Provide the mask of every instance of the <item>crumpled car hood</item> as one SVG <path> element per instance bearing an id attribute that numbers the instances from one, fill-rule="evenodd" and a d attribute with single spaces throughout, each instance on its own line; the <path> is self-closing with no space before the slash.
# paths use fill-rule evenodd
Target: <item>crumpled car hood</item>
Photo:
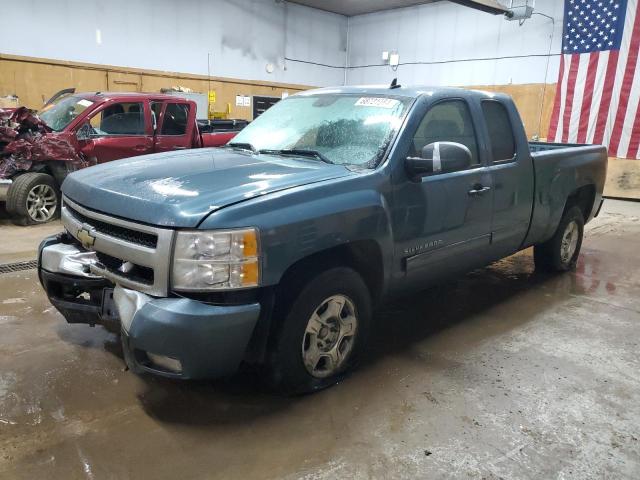
<path id="1" fill-rule="evenodd" d="M 97 211 L 127 219 L 160 226 L 179 227 L 195 227 L 210 213 L 229 205 L 277 191 L 352 174 L 349 170 L 342 166 L 326 164 L 312 159 L 286 158 L 268 155 L 252 155 L 226 149 L 207 148 L 183 152 L 171 152 L 141 156 L 107 163 L 75 172 L 68 176 L 62 187 L 63 193 L 78 204 Z"/>
<path id="2" fill-rule="evenodd" d="M 34 162 L 53 161 L 59 161 L 70 162 L 72 169 L 84 168 L 90 164 L 78 149 L 74 134 L 70 132 L 53 132 L 39 116 L 25 107 L 20 107 L 15 109 L 0 109 L 0 178 L 9 178 L 18 172 L 30 170 Z"/>

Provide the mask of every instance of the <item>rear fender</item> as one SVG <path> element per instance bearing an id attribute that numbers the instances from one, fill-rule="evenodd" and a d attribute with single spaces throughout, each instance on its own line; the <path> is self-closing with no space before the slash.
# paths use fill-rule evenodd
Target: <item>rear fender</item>
<path id="1" fill-rule="evenodd" d="M 588 186 L 593 188 L 593 200 L 589 206 L 585 221 L 590 220 L 594 215 L 602 195 L 606 173 L 606 150 L 599 146 L 581 147 L 578 153 L 560 150 L 551 150 L 538 153 L 534 161 L 536 180 L 536 191 L 534 199 L 534 209 L 531 228 L 525 244 L 527 246 L 546 241 L 553 236 L 557 228 L 571 198 L 575 197 L 578 192 Z"/>

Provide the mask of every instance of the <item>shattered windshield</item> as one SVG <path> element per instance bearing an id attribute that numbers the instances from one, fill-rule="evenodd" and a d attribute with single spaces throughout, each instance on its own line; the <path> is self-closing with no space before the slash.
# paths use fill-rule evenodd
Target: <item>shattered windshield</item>
<path id="1" fill-rule="evenodd" d="M 231 145 L 244 145 L 255 151 L 265 153 L 315 154 L 319 158 L 330 163 L 354 165 L 372 169 L 380 162 L 389 143 L 399 127 L 412 99 L 404 97 L 343 94 L 320 94 L 318 95 L 299 95 L 290 97 L 277 103 L 244 129 L 232 140 Z"/>
<path id="2" fill-rule="evenodd" d="M 85 110 L 94 103 L 88 99 L 77 96 L 67 96 L 62 98 L 53 104 L 48 106 L 39 113 L 40 118 L 45 121 L 48 126 L 55 131 L 61 131 Z"/>

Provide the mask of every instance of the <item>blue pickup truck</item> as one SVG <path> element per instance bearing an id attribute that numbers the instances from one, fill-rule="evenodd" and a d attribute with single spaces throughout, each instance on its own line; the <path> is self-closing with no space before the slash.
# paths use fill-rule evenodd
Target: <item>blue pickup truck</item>
<path id="1" fill-rule="evenodd" d="M 278 103 L 249 125 L 225 147 L 142 156 L 88 168 L 71 174 L 62 185 L 64 233 L 43 240 L 39 253 L 39 278 L 50 300 L 70 323 L 100 324 L 121 333 L 126 362 L 133 371 L 186 379 L 221 377 L 234 373 L 242 364 L 259 366 L 271 386 L 288 393 L 311 392 L 336 383 L 353 366 L 365 347 L 374 307 L 389 297 L 423 289 L 437 281 L 463 273 L 533 246 L 536 268 L 562 272 L 575 267 L 582 241 L 584 224 L 599 213 L 608 157 L 603 146 L 529 143 L 515 105 L 507 95 L 445 88 L 391 86 L 328 88 L 299 93 Z"/>

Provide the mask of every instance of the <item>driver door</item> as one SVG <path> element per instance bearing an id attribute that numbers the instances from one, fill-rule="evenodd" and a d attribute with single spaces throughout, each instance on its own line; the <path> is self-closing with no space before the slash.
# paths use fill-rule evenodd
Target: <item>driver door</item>
<path id="1" fill-rule="evenodd" d="M 89 157 L 95 157 L 98 163 L 103 163 L 119 159 L 141 155 L 153 152 L 153 137 L 150 124 L 145 120 L 149 117 L 147 102 L 123 102 L 109 103 L 92 115 L 89 121 L 91 128 L 90 138 L 81 150 Z"/>
<path id="2" fill-rule="evenodd" d="M 396 187 L 395 202 L 398 208 L 395 212 L 396 236 L 396 258 L 402 258 L 407 282 L 416 286 L 425 285 L 430 279 L 437 279 L 447 274 L 467 270 L 483 264 L 489 253 L 492 210 L 492 181 L 490 173 L 483 165 L 480 158 L 475 126 L 469 105 L 465 99 L 448 99 L 434 104 L 428 109 L 413 136 L 409 156 L 418 157 L 424 146 L 436 142 L 446 141 L 464 144 L 471 152 L 471 165 L 466 169 L 444 173 L 435 172 L 415 180 L 408 179 Z"/>

